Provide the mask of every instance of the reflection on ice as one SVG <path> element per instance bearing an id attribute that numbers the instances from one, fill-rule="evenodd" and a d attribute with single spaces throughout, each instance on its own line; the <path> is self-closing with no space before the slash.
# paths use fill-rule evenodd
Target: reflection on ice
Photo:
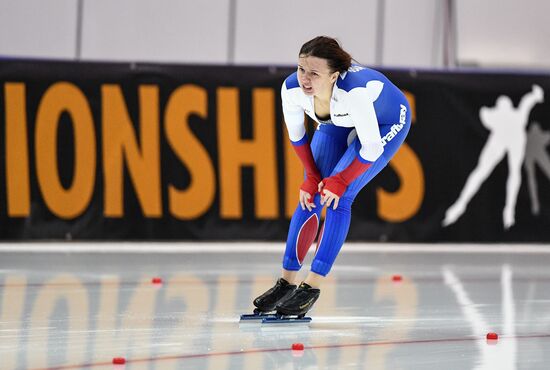
<path id="1" fill-rule="evenodd" d="M 150 254 L 31 254 L 24 256 L 7 253 L 0 254 L 0 269 L 8 267 L 0 276 L 0 354 L 2 370 L 60 368 L 112 369 L 112 357 L 126 357 L 128 369 L 169 369 L 190 368 L 213 369 L 352 369 L 356 368 L 383 369 L 405 368 L 410 369 L 442 368 L 446 370 L 544 368 L 550 361 L 550 353 L 544 349 L 550 345 L 550 254 L 480 253 L 463 254 L 425 251 L 415 254 L 411 246 L 404 252 L 356 251 L 352 254 L 341 253 L 337 266 L 322 288 L 321 297 L 309 315 L 313 320 L 308 326 L 266 327 L 261 324 L 239 325 L 239 315 L 252 309 L 252 298 L 271 285 L 277 272 L 276 255 L 248 252 L 163 254 L 154 257 Z M 484 336 L 490 331 L 500 333 L 496 345 L 488 346 Z M 306 349 L 299 356 L 291 350 L 292 343 L 302 343 Z M 162 277 L 163 285 L 151 285 L 151 277 Z M 404 278 L 396 283 L 390 277 L 397 272 Z"/>

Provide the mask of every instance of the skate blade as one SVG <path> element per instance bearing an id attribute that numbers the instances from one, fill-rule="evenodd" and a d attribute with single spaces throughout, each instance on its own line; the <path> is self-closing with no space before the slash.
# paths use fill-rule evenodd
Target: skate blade
<path id="1" fill-rule="evenodd" d="M 264 319 L 273 317 L 277 317 L 276 316 L 275 314 L 268 314 L 262 313 L 264 314 L 242 314 L 240 317 L 240 322 L 260 322 Z"/>
<path id="2" fill-rule="evenodd" d="M 304 324 L 308 324 L 312 321 L 312 317 L 305 317 L 299 318 L 294 316 L 289 316 L 271 315 L 274 317 L 267 317 L 262 320 L 262 324 L 275 325 L 289 325 Z"/>

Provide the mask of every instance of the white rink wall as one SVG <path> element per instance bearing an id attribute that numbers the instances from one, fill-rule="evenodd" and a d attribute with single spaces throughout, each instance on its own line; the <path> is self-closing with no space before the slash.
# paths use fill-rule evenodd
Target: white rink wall
<path id="1" fill-rule="evenodd" d="M 444 40 L 446 4 L 453 3 L 456 37 L 453 52 L 459 64 L 491 67 L 550 68 L 550 50 L 547 46 L 550 24 L 545 19 L 550 10 L 550 2 L 543 0 L 485 0 L 481 2 L 473 0 L 367 0 L 363 1 L 343 0 L 337 2 L 324 0 L 282 1 L 249 0 L 161 1 L 139 0 L 0 0 L 0 57 L 58 58 L 62 59 L 221 64 L 256 64 L 287 65 L 295 63 L 297 50 L 304 41 L 318 34 L 326 34 L 337 37 L 359 62 L 366 64 L 393 67 L 440 67 L 444 65 L 444 51 L 448 50 Z"/>

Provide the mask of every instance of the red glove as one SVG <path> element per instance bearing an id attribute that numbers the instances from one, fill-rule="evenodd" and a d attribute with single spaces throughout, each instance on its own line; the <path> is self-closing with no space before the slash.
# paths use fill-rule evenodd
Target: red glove
<path id="1" fill-rule="evenodd" d="M 347 188 L 349 184 L 345 183 L 345 182 L 340 175 L 340 173 L 336 174 L 336 175 L 326 178 L 322 180 L 323 184 L 323 189 L 329 190 L 331 192 L 335 194 L 339 197 L 343 195 Z"/>
<path id="2" fill-rule="evenodd" d="M 356 157 L 349 166 L 342 171 L 330 177 L 323 179 L 323 189 L 326 189 L 340 197 L 344 194 L 349 184 L 366 171 L 371 165 L 371 163 L 365 163 L 361 161 Z"/>
<path id="3" fill-rule="evenodd" d="M 321 176 L 312 174 L 311 177 L 308 173 L 307 176 L 305 180 L 302 184 L 300 188 L 302 190 L 310 194 L 311 198 L 310 196 L 309 202 L 313 203 L 315 194 L 318 192 L 318 185 L 321 181 Z"/>

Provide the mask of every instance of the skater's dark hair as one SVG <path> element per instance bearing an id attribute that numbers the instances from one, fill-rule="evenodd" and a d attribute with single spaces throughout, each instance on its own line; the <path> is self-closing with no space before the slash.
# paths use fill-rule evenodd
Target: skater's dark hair
<path id="1" fill-rule="evenodd" d="M 342 73 L 348 70 L 352 62 L 352 58 L 350 54 L 344 50 L 342 48 L 336 39 L 326 36 L 318 36 L 303 44 L 298 55 L 301 57 L 313 56 L 327 60 L 331 72 L 338 72 Z"/>

